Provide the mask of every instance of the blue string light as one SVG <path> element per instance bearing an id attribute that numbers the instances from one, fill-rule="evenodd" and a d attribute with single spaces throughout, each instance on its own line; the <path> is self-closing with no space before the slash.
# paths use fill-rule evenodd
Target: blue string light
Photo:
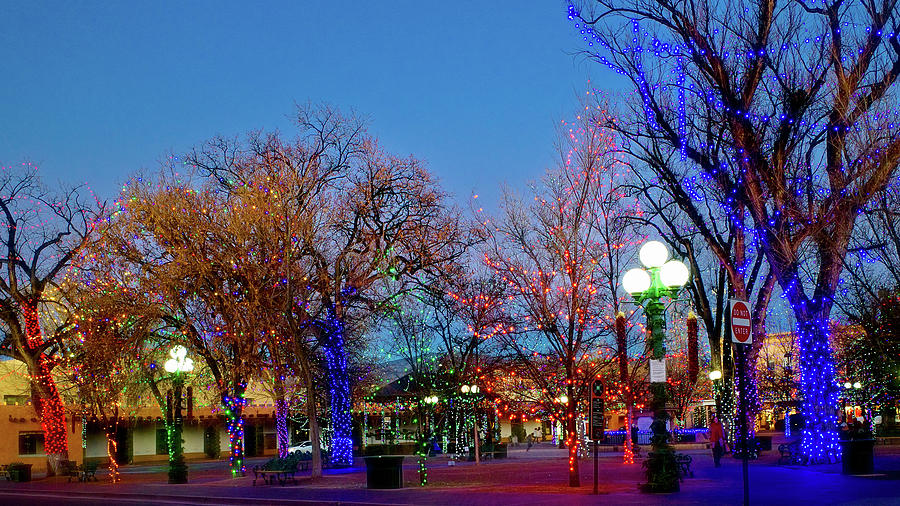
<path id="1" fill-rule="evenodd" d="M 333 309 L 329 309 L 325 326 L 326 338 L 323 348 L 325 353 L 327 371 L 329 376 L 331 419 L 332 427 L 331 456 L 333 463 L 350 466 L 353 462 L 351 428 L 352 421 L 350 399 L 350 380 L 348 370 L 346 353 L 344 347 L 344 325 L 336 315 Z"/>
<path id="2" fill-rule="evenodd" d="M 688 83 L 685 67 L 692 60 L 707 60 L 710 51 L 716 51 L 716 59 L 736 69 L 743 65 L 756 65 L 759 58 L 826 44 L 832 34 L 796 31 L 785 39 L 774 40 L 762 47 L 747 47 L 747 42 L 739 37 L 723 42 L 719 48 L 700 47 L 689 40 L 665 41 L 642 31 L 638 19 L 630 19 L 631 37 L 623 40 L 607 40 L 584 19 L 572 1 L 567 5 L 567 16 L 593 51 L 591 56 L 614 72 L 631 77 L 642 104 L 647 127 L 652 130 L 660 130 L 656 108 L 671 103 L 674 132 L 665 132 L 666 137 L 680 152 L 682 163 L 689 160 L 688 153 L 717 153 L 706 167 L 688 167 L 688 175 L 680 179 L 682 188 L 693 201 L 706 201 L 719 208 L 733 225 L 745 233 L 747 249 L 746 261 L 734 267 L 739 274 L 746 275 L 753 260 L 767 244 L 765 227 L 782 231 L 791 218 L 777 208 L 771 209 L 768 223 L 747 227 L 748 216 L 740 203 L 743 196 L 738 193 L 744 184 L 741 171 L 731 174 L 729 168 L 747 165 L 752 154 L 728 143 L 710 145 L 703 136 L 692 138 L 686 118 L 694 110 L 704 111 L 720 122 L 738 122 L 754 129 L 779 129 L 787 125 L 794 134 L 813 138 L 825 131 L 845 132 L 884 131 L 893 132 L 900 123 L 900 109 L 888 105 L 845 124 L 835 125 L 831 118 L 804 110 L 795 112 L 784 109 L 780 95 L 767 101 L 767 94 L 760 94 L 760 99 L 750 104 L 739 103 L 703 82 Z M 810 463 L 833 462 L 839 454 L 836 426 L 837 387 L 834 379 L 835 369 L 830 343 L 829 312 L 832 301 L 821 299 L 810 300 L 804 291 L 804 283 L 795 275 L 780 281 L 783 299 L 788 301 L 798 318 L 797 331 L 800 355 L 801 409 L 806 425 L 801 450 Z M 811 175 L 790 180 L 787 190 L 799 196 L 809 192 L 817 199 L 834 198 L 828 178 L 815 171 L 815 160 L 804 168 Z M 849 172 L 861 164 L 870 164 L 881 155 L 876 144 L 845 163 L 844 169 Z M 660 82 L 650 82 L 644 68 L 651 69 L 646 53 L 652 53 L 661 65 Z M 807 82 L 796 83 L 799 88 L 810 87 L 828 62 L 814 62 Z M 837 28 L 837 32 L 872 31 L 864 23 L 842 21 Z M 757 405 L 755 375 L 751 375 L 748 404 Z M 770 71 L 761 78 L 778 83 L 787 76 Z M 857 48 L 840 55 L 844 63 L 863 50 Z M 728 30 L 712 28 L 713 37 L 726 37 Z M 862 250 L 859 254 L 859 262 L 876 262 Z M 896 39 L 896 32 L 882 32 L 878 36 Z M 772 145 L 764 141 L 761 150 L 771 149 Z M 831 93 L 826 83 L 824 93 Z"/>

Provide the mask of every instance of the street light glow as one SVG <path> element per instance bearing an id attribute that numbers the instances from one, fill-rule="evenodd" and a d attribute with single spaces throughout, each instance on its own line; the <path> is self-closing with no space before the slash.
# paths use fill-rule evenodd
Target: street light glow
<path id="1" fill-rule="evenodd" d="M 633 294 L 638 294 L 643 292 L 650 288 L 651 284 L 651 279 L 649 274 L 643 269 L 637 267 L 626 272 L 622 280 L 622 285 L 626 292 Z"/>
<path id="2" fill-rule="evenodd" d="M 171 358 L 164 363 L 164 370 L 169 373 L 184 372 L 191 372 L 193 369 L 193 360 L 187 357 L 187 349 L 183 346 L 177 345 L 170 350 L 169 355 Z"/>
<path id="3" fill-rule="evenodd" d="M 686 265 L 682 262 L 678 260 L 670 260 L 661 267 L 659 273 L 661 282 L 667 287 L 671 288 L 684 286 L 687 282 L 689 278 L 689 271 Z"/>
<path id="4" fill-rule="evenodd" d="M 649 241 L 642 246 L 639 252 L 639 256 L 640 260 L 645 266 L 650 268 L 663 266 L 669 258 L 669 253 L 665 245 L 658 241 Z"/>
<path id="5" fill-rule="evenodd" d="M 714 381 L 717 380 L 721 379 L 722 375 L 722 372 L 718 370 L 714 370 L 709 373 L 709 379 Z"/>
<path id="6" fill-rule="evenodd" d="M 858 381 L 854 383 L 853 386 L 854 389 L 860 389 L 862 386 L 860 382 Z"/>
<path id="7" fill-rule="evenodd" d="M 844 383 L 844 387 L 847 389 L 849 389 L 853 386 L 852 385 L 849 381 Z"/>

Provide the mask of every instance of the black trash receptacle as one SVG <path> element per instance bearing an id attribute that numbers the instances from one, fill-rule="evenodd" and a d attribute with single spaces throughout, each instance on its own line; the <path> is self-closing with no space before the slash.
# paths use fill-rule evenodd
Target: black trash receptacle
<path id="1" fill-rule="evenodd" d="M 874 439 L 856 439 L 854 440 L 845 440 L 840 442 L 842 449 L 842 474 L 872 474 L 874 467 Z"/>
<path id="2" fill-rule="evenodd" d="M 373 489 L 394 489 L 403 487 L 403 472 L 402 467 L 404 455 L 382 455 L 380 456 L 368 456 L 364 457 L 366 464 L 367 487 Z"/>
<path id="3" fill-rule="evenodd" d="M 30 482 L 32 477 L 32 468 L 33 464 L 24 464 L 18 463 L 16 464 L 11 464 L 8 468 L 9 476 L 9 480 L 15 482 Z"/>

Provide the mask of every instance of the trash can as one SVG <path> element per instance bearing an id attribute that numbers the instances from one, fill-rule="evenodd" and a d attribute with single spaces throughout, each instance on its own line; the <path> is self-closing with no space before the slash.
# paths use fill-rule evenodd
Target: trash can
<path id="1" fill-rule="evenodd" d="M 402 467 L 404 455 L 382 455 L 380 456 L 368 456 L 364 457 L 366 465 L 367 488 L 374 489 L 392 489 L 403 488 L 403 472 Z"/>
<path id="2" fill-rule="evenodd" d="M 874 439 L 853 439 L 840 441 L 842 448 L 842 474 L 872 474 L 874 467 Z"/>
<path id="3" fill-rule="evenodd" d="M 32 464 L 27 464 L 17 463 L 8 465 L 9 480 L 15 482 L 30 482 L 32 473 Z"/>

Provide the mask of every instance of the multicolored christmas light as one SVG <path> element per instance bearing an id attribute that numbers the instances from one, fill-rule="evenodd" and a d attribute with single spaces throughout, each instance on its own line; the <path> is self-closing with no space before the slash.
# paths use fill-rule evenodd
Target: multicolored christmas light
<path id="1" fill-rule="evenodd" d="M 36 376 L 31 379 L 40 387 L 36 390 L 41 394 L 39 398 L 35 399 L 36 405 L 39 401 L 41 423 L 44 434 L 44 447 L 47 454 L 68 455 L 68 443 L 65 420 L 65 408 L 60 397 L 56 384 L 51 373 L 51 358 L 42 352 L 37 355 L 38 364 Z M 38 317 L 38 305 L 36 300 L 31 299 L 22 303 L 22 312 L 24 319 L 27 343 L 30 348 L 35 349 L 43 345 L 44 341 Z"/>

